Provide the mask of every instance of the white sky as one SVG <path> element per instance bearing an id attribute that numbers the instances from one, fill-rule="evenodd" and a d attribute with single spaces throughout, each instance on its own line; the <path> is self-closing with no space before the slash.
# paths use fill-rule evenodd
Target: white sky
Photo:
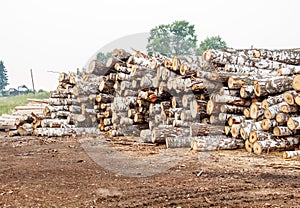
<path id="1" fill-rule="evenodd" d="M 300 47 L 300 19 L 299 12 L 300 0 L 249 0 L 245 1 L 233 0 L 185 0 L 179 1 L 153 0 L 149 1 L 133 0 L 51 0 L 1 0 L 0 7 L 0 60 L 3 60 L 8 72 L 10 87 L 16 87 L 24 83 L 31 88 L 30 69 L 33 69 L 36 89 L 54 90 L 58 83 L 57 79 L 58 75 L 46 71 L 74 71 L 78 68 L 82 68 L 90 57 L 103 46 L 108 43 L 124 36 L 136 33 L 147 32 L 152 28 L 160 24 L 167 24 L 179 20 L 186 20 L 195 25 L 199 43 L 207 36 L 219 35 L 227 42 L 228 46 L 235 48 L 248 48 L 252 45 L 258 48 L 295 48 Z"/>

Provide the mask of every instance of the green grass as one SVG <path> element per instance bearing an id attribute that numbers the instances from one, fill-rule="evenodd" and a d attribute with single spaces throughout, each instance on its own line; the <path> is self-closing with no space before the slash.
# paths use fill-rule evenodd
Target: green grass
<path id="1" fill-rule="evenodd" d="M 49 98 L 49 92 L 43 91 L 38 92 L 40 93 L 34 94 L 30 93 L 25 95 L 21 95 L 10 97 L 1 97 L 0 100 L 0 115 L 5 114 L 12 114 L 12 110 L 17 106 L 20 106 L 25 105 L 29 102 L 27 100 L 28 98 L 35 99 L 44 99 Z"/>

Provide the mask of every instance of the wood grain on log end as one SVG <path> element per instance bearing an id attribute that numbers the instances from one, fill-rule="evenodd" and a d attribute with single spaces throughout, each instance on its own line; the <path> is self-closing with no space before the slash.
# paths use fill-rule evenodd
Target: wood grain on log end
<path id="1" fill-rule="evenodd" d="M 299 91 L 300 91 L 300 74 L 296 75 L 293 79 L 292 86 L 294 90 Z"/>
<path id="2" fill-rule="evenodd" d="M 261 144 L 259 142 L 255 142 L 253 145 L 253 152 L 258 155 L 262 154 L 263 149 L 262 148 Z"/>
<path id="3" fill-rule="evenodd" d="M 245 142 L 245 148 L 247 152 L 252 153 L 253 151 L 253 144 L 250 142 L 249 142 L 248 138 Z"/>

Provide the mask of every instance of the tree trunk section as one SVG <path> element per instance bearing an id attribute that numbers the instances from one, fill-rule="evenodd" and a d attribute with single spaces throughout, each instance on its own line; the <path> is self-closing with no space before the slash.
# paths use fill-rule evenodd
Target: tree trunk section
<path id="1" fill-rule="evenodd" d="M 262 154 L 264 152 L 269 153 L 267 152 L 275 151 L 279 151 L 293 149 L 298 143 L 299 145 L 299 138 L 295 137 L 284 137 L 286 138 L 278 139 L 270 139 L 262 141 L 256 141 L 253 146 L 254 153 L 260 155 L 258 154 Z"/>
<path id="2" fill-rule="evenodd" d="M 206 136 L 194 137 L 196 138 L 192 140 L 191 144 L 191 148 L 196 151 L 206 151 L 225 150 L 229 150 L 243 148 L 244 146 L 244 140 L 240 139 L 236 139 L 229 137 L 228 137 L 225 135 L 215 135 L 213 136 Z"/>

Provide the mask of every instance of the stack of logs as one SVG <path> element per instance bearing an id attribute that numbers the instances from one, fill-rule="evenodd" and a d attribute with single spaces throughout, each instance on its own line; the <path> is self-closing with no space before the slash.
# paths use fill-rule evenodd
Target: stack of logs
<path id="1" fill-rule="evenodd" d="M 202 151 L 241 148 L 245 147 L 247 151 L 258 154 L 276 150 L 292 150 L 299 146 L 300 118 L 299 110 L 300 98 L 300 51 L 295 49 L 283 50 L 249 49 L 231 50 L 209 50 L 203 53 L 203 57 L 195 56 L 176 56 L 172 58 L 155 53 L 150 56 L 135 50 L 133 55 L 121 49 L 115 49 L 106 63 L 95 60 L 91 61 L 87 70 L 80 76 L 62 73 L 59 79 L 59 86 L 56 91 L 51 92 L 49 104 L 44 110 L 43 115 L 39 115 L 40 121 L 34 121 L 33 124 L 40 123 L 33 128 L 38 136 L 48 127 L 46 136 L 60 135 L 58 129 L 73 129 L 88 128 L 102 131 L 108 136 L 140 136 L 143 142 L 164 143 L 170 148 L 181 147 L 190 147 L 195 150 Z M 300 151 L 284 152 L 285 157 L 297 155 Z"/>
<path id="2" fill-rule="evenodd" d="M 296 75 L 300 72 L 300 52 L 296 50 L 252 50 L 242 50 L 224 51 L 210 50 L 205 52 L 203 56 L 205 64 L 213 63 L 220 65 L 216 74 L 216 79 L 223 83 L 223 86 L 218 93 L 211 93 L 207 106 L 207 112 L 210 116 L 210 123 L 220 123 L 224 125 L 225 134 L 233 138 L 245 140 L 245 150 L 259 154 L 263 152 L 290 150 L 294 150 L 299 146 L 300 112 L 299 114 L 300 97 L 300 75 Z M 298 150 L 293 152 L 285 152 L 283 157 L 289 157 L 295 155 L 300 155 Z"/>
<path id="3" fill-rule="evenodd" d="M 115 50 L 112 57 L 104 64 L 94 60 L 89 64 L 89 71 L 98 76 L 98 87 L 95 102 L 96 117 L 100 131 L 106 131 L 108 136 L 139 135 L 144 142 L 166 143 L 168 147 L 183 147 L 190 146 L 198 151 L 241 148 L 245 146 L 248 151 L 258 154 L 274 150 L 286 150 L 295 148 L 299 143 L 297 132 L 300 128 L 298 108 L 297 104 L 300 75 L 296 75 L 300 70 L 300 59 L 299 51 L 293 50 L 264 50 L 249 49 L 245 50 L 209 50 L 204 53 L 203 58 L 190 56 L 169 58 L 156 53 L 149 56 L 137 51 L 132 55 L 123 50 Z"/>
<path id="4" fill-rule="evenodd" d="M 106 131 L 108 136 L 141 136 L 142 141 L 147 142 L 160 143 L 164 143 L 169 140 L 168 146 L 171 147 L 171 143 L 177 142 L 176 138 L 182 139 L 188 137 L 190 132 L 189 125 L 195 119 L 206 121 L 208 117 L 205 111 L 206 101 L 211 90 L 216 90 L 217 87 L 212 82 L 207 88 L 206 83 L 201 76 L 206 73 L 200 69 L 201 57 L 192 56 L 168 58 L 155 52 L 151 57 L 138 51 L 133 55 L 123 50 L 114 50 L 112 57 L 108 59 L 105 65 L 99 61 L 93 60 L 89 65 L 88 73 L 98 75 L 98 94 L 96 94 L 95 107 L 99 130 Z M 195 100 L 195 112 L 191 113 L 190 104 L 191 100 Z M 190 140 L 187 138 L 183 146 L 189 145 Z M 196 103 L 195 96 L 199 99 Z M 206 68 L 207 72 L 212 68 Z M 88 90 L 87 93 L 94 93 Z M 199 102 L 199 109 L 197 106 Z"/>
<path id="5" fill-rule="evenodd" d="M 80 85 L 85 76 L 77 76 L 73 73 L 64 73 L 64 72 L 59 75 L 59 83 L 56 90 L 50 91 L 50 98 L 45 100 L 35 100 L 29 99 L 30 103 L 26 106 L 16 106 L 13 115 L 2 115 L 2 122 L 0 118 L 0 128 L 11 131 L 7 132 L 9 136 L 26 136 L 28 135 L 54 137 L 52 136 L 66 136 L 77 135 L 85 133 L 100 133 L 96 128 L 85 128 L 88 124 L 85 120 L 86 110 L 81 110 L 86 108 L 86 103 L 83 103 L 80 96 L 75 95 L 74 91 L 76 90 L 75 85 Z M 77 128 L 74 127 L 76 123 Z"/>
<path id="6" fill-rule="evenodd" d="M 58 86 L 56 90 L 50 92 L 50 98 L 45 100 L 30 100 L 27 106 L 16 106 L 14 114 L 16 114 L 11 120 L 11 126 L 7 129 L 11 130 L 8 133 L 9 136 L 25 136 L 29 135 L 40 136 L 46 136 L 50 137 L 55 136 L 67 136 L 71 135 L 77 131 L 74 131 L 75 123 L 74 115 L 81 109 L 78 102 L 73 94 L 73 89 L 75 85 L 76 81 L 76 77 L 74 73 L 61 73 L 59 77 L 59 82 Z"/>
<path id="7" fill-rule="evenodd" d="M 31 124 L 34 120 L 34 119 L 31 114 L 38 115 L 38 114 L 42 114 L 43 110 L 47 103 L 47 101 L 43 100 L 28 99 L 28 105 L 24 106 L 16 106 L 13 111 L 11 115 L 7 114 L 2 115 L 0 118 L 0 130 L 10 131 L 8 132 L 9 136 L 22 135 L 26 135 L 31 134 L 31 130 L 32 130 Z"/>

